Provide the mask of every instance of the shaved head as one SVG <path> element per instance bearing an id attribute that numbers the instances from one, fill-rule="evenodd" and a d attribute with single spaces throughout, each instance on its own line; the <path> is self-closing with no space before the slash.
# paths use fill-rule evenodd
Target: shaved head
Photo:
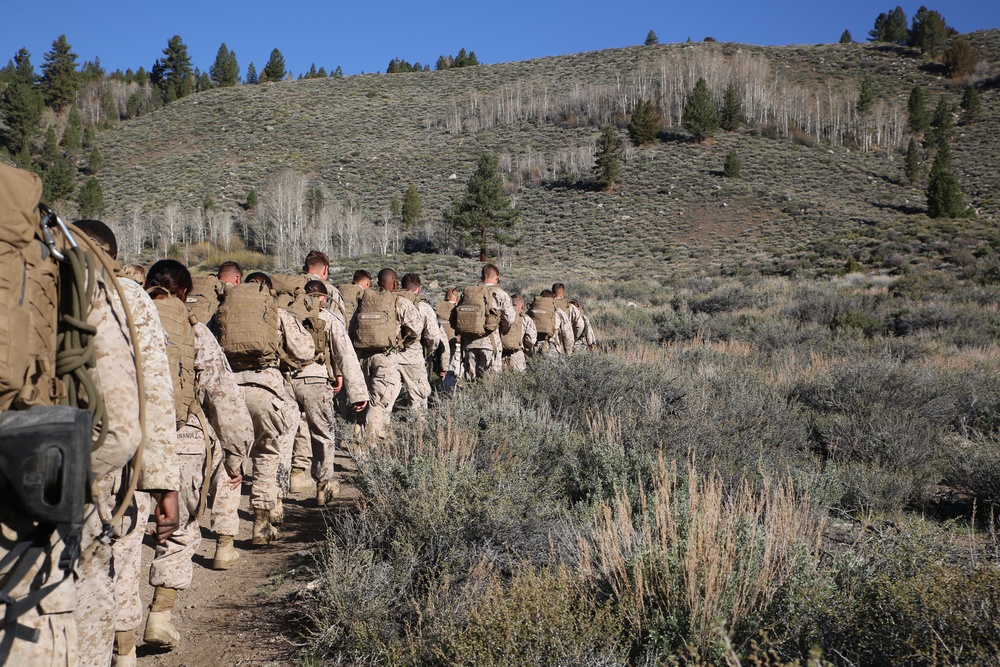
<path id="1" fill-rule="evenodd" d="M 390 268 L 383 268 L 378 275 L 378 285 L 383 289 L 391 291 L 395 289 L 398 284 L 398 277 L 396 271 Z"/>

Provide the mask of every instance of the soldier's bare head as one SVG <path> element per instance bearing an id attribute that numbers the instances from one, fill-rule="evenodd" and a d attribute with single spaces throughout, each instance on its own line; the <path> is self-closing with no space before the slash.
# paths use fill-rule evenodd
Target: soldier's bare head
<path id="1" fill-rule="evenodd" d="M 554 297 L 554 293 L 550 290 L 545 289 L 541 292 L 539 296 L 541 297 L 545 297 L 550 298 Z"/>
<path id="2" fill-rule="evenodd" d="M 371 275 L 369 271 L 360 268 L 359 270 L 355 271 L 353 277 L 352 282 L 357 285 L 366 289 L 370 288 L 371 284 Z"/>
<path id="3" fill-rule="evenodd" d="M 141 285 L 145 283 L 147 272 L 146 268 L 139 264 L 126 263 L 122 265 L 122 270 L 125 275 Z"/>
<path id="4" fill-rule="evenodd" d="M 249 283 L 265 284 L 268 288 L 273 289 L 273 284 L 270 276 L 265 273 L 257 271 L 250 274 L 242 282 Z"/>
<path id="5" fill-rule="evenodd" d="M 117 259 L 118 251 L 117 241 L 114 233 L 106 224 L 99 220 L 90 219 L 78 220 L 72 224 L 85 234 L 100 247 L 113 259 Z"/>
<path id="6" fill-rule="evenodd" d="M 421 281 L 419 276 L 414 273 L 406 273 L 401 280 L 401 284 L 403 289 L 419 295 L 421 288 Z"/>
<path id="7" fill-rule="evenodd" d="M 304 287 L 305 294 L 315 296 L 321 304 L 326 303 L 329 295 L 329 290 L 324 282 L 316 280 L 309 280 Z"/>
<path id="8" fill-rule="evenodd" d="M 192 288 L 192 280 L 189 270 L 179 261 L 172 259 L 158 260 L 148 271 L 144 287 L 148 290 L 155 287 L 161 288 L 183 301 Z"/>
<path id="9" fill-rule="evenodd" d="M 304 262 L 303 271 L 308 274 L 319 276 L 325 280 L 329 272 L 329 260 L 327 255 L 321 251 L 317 250 L 311 250 L 307 255 Z"/>
<path id="10" fill-rule="evenodd" d="M 565 298 L 565 285 L 560 282 L 555 282 L 552 287 L 552 291 L 555 298 Z"/>
<path id="11" fill-rule="evenodd" d="M 495 285 L 499 283 L 500 273 L 498 268 L 492 264 L 487 264 L 482 268 L 481 277 L 483 283 Z"/>
<path id="12" fill-rule="evenodd" d="M 398 285 L 398 277 L 396 271 L 390 268 L 383 268 L 378 274 L 378 284 L 383 290 L 394 291 Z"/>
<path id="13" fill-rule="evenodd" d="M 525 304 L 523 296 L 519 294 L 511 296 L 511 300 L 513 305 L 518 312 L 523 311 Z"/>
<path id="14" fill-rule="evenodd" d="M 221 282 L 231 285 L 239 285 L 242 279 L 242 270 L 239 264 L 234 261 L 229 261 L 221 263 L 216 274 Z"/>
<path id="15" fill-rule="evenodd" d="M 447 288 L 445 295 L 445 300 L 455 303 L 458 303 L 459 299 L 459 294 L 457 288 Z"/>

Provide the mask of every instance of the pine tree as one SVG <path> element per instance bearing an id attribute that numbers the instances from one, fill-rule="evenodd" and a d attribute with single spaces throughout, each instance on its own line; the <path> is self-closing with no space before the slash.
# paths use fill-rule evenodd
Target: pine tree
<path id="1" fill-rule="evenodd" d="M 948 37 L 950 29 L 941 14 L 935 10 L 929 10 L 922 5 L 912 19 L 912 28 L 910 32 L 909 45 L 919 49 L 923 54 L 936 55 L 943 47 Z"/>
<path id="2" fill-rule="evenodd" d="M 52 50 L 44 55 L 45 61 L 41 67 L 41 89 L 46 102 L 58 113 L 66 106 L 74 102 L 81 78 L 77 70 L 77 54 L 73 53 L 65 35 L 61 35 L 52 44 Z"/>
<path id="3" fill-rule="evenodd" d="M 229 50 L 224 41 L 220 46 L 215 61 L 209 71 L 213 87 L 231 87 L 237 85 L 239 81 L 239 69 L 235 52 Z"/>
<path id="4" fill-rule="evenodd" d="M 284 58 L 279 49 L 273 49 L 261 75 L 262 80 L 271 82 L 276 81 L 280 81 L 284 79 L 286 74 L 286 67 Z"/>
<path id="5" fill-rule="evenodd" d="M 66 157 L 58 154 L 42 175 L 43 187 L 43 199 L 48 202 L 62 201 L 74 193 L 74 181 L 76 174 L 76 170 Z"/>
<path id="6" fill-rule="evenodd" d="M 611 190 L 620 179 L 621 171 L 621 164 L 624 147 L 616 129 L 610 125 L 604 127 L 597 141 L 595 148 L 595 168 L 596 180 L 604 190 Z"/>
<path id="7" fill-rule="evenodd" d="M 343 71 L 340 65 L 338 65 L 331 75 L 331 77 L 342 78 L 344 75 Z"/>
<path id="8" fill-rule="evenodd" d="M 909 126 L 910 131 L 915 134 L 926 133 L 930 126 L 930 117 L 927 110 L 924 92 L 921 86 L 915 86 L 911 90 L 908 102 Z"/>
<path id="9" fill-rule="evenodd" d="M 43 146 L 42 157 L 45 162 L 51 162 L 58 154 L 58 139 L 54 125 L 50 125 L 46 131 Z"/>
<path id="10" fill-rule="evenodd" d="M 415 185 L 411 183 L 404 194 L 402 201 L 401 212 L 402 222 L 404 229 L 411 229 L 415 227 L 420 223 L 422 216 L 422 206 L 419 193 Z"/>
<path id="11" fill-rule="evenodd" d="M 208 73 L 202 73 L 196 77 L 196 92 L 204 92 L 209 90 L 213 87 L 211 79 Z"/>
<path id="12" fill-rule="evenodd" d="M 89 126 L 84 128 L 82 143 L 82 147 L 85 149 L 93 148 L 95 144 L 96 138 L 95 133 L 92 127 Z"/>
<path id="13" fill-rule="evenodd" d="M 4 122 L 0 126 L 0 140 L 12 156 L 30 150 L 30 142 L 37 135 L 44 106 L 44 100 L 34 84 L 35 72 L 30 60 L 30 53 L 23 47 L 14 57 L 14 66 L 5 76 L 7 83 L 6 89 L 0 90 L 0 115 Z"/>
<path id="14" fill-rule="evenodd" d="M 728 178 L 741 178 L 741 161 L 735 150 L 731 150 L 727 155 L 724 164 L 724 175 Z"/>
<path id="15" fill-rule="evenodd" d="M 657 36 L 655 32 L 651 29 L 648 33 L 645 40 L 645 46 L 659 45 L 659 41 Z"/>
<path id="16" fill-rule="evenodd" d="M 251 60 L 247 68 L 245 84 L 250 85 L 255 85 L 259 83 L 259 78 L 255 66 Z"/>
<path id="17" fill-rule="evenodd" d="M 920 174 L 920 158 L 919 151 L 916 140 L 911 137 L 908 144 L 905 158 L 904 171 L 907 181 L 911 184 L 915 183 Z"/>
<path id="18" fill-rule="evenodd" d="M 256 209 L 258 202 L 258 195 L 255 189 L 251 188 L 247 193 L 245 209 L 249 211 Z"/>
<path id="19" fill-rule="evenodd" d="M 848 44 L 853 42 L 853 38 L 849 30 L 845 29 L 842 34 L 839 41 L 840 44 Z"/>
<path id="20" fill-rule="evenodd" d="M 721 128 L 730 132 L 738 130 L 743 122 L 743 112 L 742 101 L 734 84 L 730 83 L 724 91 L 723 106 L 720 121 Z"/>
<path id="21" fill-rule="evenodd" d="M 102 188 L 98 180 L 94 177 L 90 177 L 80 188 L 77 198 L 81 218 L 100 218 L 105 213 L 105 206 Z"/>
<path id="22" fill-rule="evenodd" d="M 96 173 L 103 167 L 103 157 L 99 147 L 95 145 L 91 151 L 88 160 L 88 168 L 91 173 Z"/>
<path id="23" fill-rule="evenodd" d="M 960 216 L 965 212 L 964 197 L 957 179 L 951 171 L 951 157 L 949 144 L 945 142 L 939 146 L 930 174 L 926 193 L 927 199 L 928 216 L 932 218 L 955 218 Z"/>
<path id="24" fill-rule="evenodd" d="M 714 134 L 719 129 L 719 120 L 715 105 L 704 78 L 699 78 L 683 109 L 682 126 L 699 141 L 703 141 Z"/>
<path id="25" fill-rule="evenodd" d="M 479 247 L 480 258 L 485 260 L 487 245 L 491 240 L 502 246 L 516 245 L 521 239 L 514 235 L 514 228 L 521 212 L 512 205 L 505 192 L 496 157 L 489 154 L 483 154 L 478 158 L 476 171 L 469 180 L 465 195 L 456 199 L 444 216 L 446 223 L 459 235 L 459 243 L 466 247 Z"/>
<path id="26" fill-rule="evenodd" d="M 887 14 L 883 13 L 878 16 L 875 22 L 874 27 L 869 33 L 870 41 L 898 43 L 906 43 L 909 38 L 909 30 L 907 26 L 907 21 L 905 13 L 901 7 L 898 6 Z"/>
<path id="27" fill-rule="evenodd" d="M 953 79 L 960 79 L 971 75 L 978 63 L 978 57 L 974 49 L 965 39 L 959 37 L 954 39 L 945 51 L 942 57 L 942 62 Z"/>
<path id="28" fill-rule="evenodd" d="M 963 124 L 970 124 L 976 122 L 981 117 L 982 109 L 981 97 L 977 89 L 973 86 L 968 86 L 965 90 L 960 106 L 963 111 L 962 120 Z"/>
<path id="29" fill-rule="evenodd" d="M 155 60 L 150 77 L 151 83 L 159 88 L 165 101 L 170 102 L 190 94 L 194 87 L 192 79 L 193 71 L 189 54 L 186 46 L 178 34 L 169 39 L 167 47 L 163 49 L 163 58 Z"/>
<path id="30" fill-rule="evenodd" d="M 867 117 L 873 108 L 876 97 L 874 86 L 874 81 L 871 76 L 866 76 L 862 81 L 860 88 L 858 101 L 856 107 L 859 116 L 863 117 Z"/>
<path id="31" fill-rule="evenodd" d="M 932 131 L 929 138 L 929 143 L 939 148 L 950 141 L 952 137 L 954 123 L 953 118 L 953 111 L 951 106 L 947 101 L 943 93 L 939 98 L 939 102 L 935 110 L 931 120 Z"/>
<path id="32" fill-rule="evenodd" d="M 82 119 L 78 109 L 75 104 L 70 110 L 68 117 L 67 126 L 62 139 L 62 146 L 67 152 L 74 153 L 80 150 L 82 146 L 82 137 L 83 133 L 82 124 Z"/>
<path id="33" fill-rule="evenodd" d="M 655 142 L 658 136 L 663 117 L 661 112 L 651 100 L 640 99 L 636 103 L 628 127 L 628 134 L 631 141 L 635 146 L 647 145 Z"/>

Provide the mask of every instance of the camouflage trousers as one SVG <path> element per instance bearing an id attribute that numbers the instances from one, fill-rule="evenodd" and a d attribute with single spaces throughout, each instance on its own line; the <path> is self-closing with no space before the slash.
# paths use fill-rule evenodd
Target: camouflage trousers
<path id="1" fill-rule="evenodd" d="M 335 394 L 332 386 L 326 378 L 318 377 L 292 378 L 290 383 L 297 403 L 302 412 L 302 418 L 295 439 L 291 463 L 293 469 L 311 470 L 312 477 L 318 482 L 324 482 L 333 479 L 335 470 L 334 466 L 336 437 L 335 411 L 334 402 Z"/>
<path id="2" fill-rule="evenodd" d="M 115 588 L 115 601 L 117 609 L 115 631 L 124 631 L 137 627 L 141 620 L 143 611 L 140 595 L 142 548 L 145 531 L 153 506 L 153 498 L 147 493 L 136 490 L 133 505 L 126 514 L 127 525 L 123 527 L 123 535 L 112 545 L 118 581 Z"/>
<path id="3" fill-rule="evenodd" d="M 399 357 L 398 367 L 401 380 L 410 398 L 410 408 L 418 412 L 426 412 L 431 391 L 427 373 L 427 365 L 422 355 L 422 350 L 419 345 L 403 353 Z"/>
<path id="4" fill-rule="evenodd" d="M 359 360 L 368 387 L 370 398 L 365 421 L 365 437 L 371 441 L 384 439 L 388 433 L 388 426 L 394 404 L 401 390 L 401 381 L 399 371 L 399 359 L 397 354 L 378 353 Z"/>
<path id="5" fill-rule="evenodd" d="M 473 382 L 483 377 L 488 373 L 501 371 L 501 359 L 500 354 L 492 349 L 484 348 L 464 348 L 462 355 L 463 379 L 468 382 Z"/>
<path id="6" fill-rule="evenodd" d="M 280 488 L 282 495 L 288 487 L 293 446 L 299 418 L 298 405 L 286 395 L 280 395 L 269 389 L 256 385 L 242 385 L 247 406 L 253 422 L 254 432 L 254 441 L 250 454 L 253 464 L 253 483 L 251 489 L 251 508 L 256 509 L 274 509 Z"/>
<path id="7" fill-rule="evenodd" d="M 502 367 L 504 371 L 525 372 L 527 369 L 527 362 L 525 353 L 522 349 L 508 353 L 504 351 L 502 361 Z"/>

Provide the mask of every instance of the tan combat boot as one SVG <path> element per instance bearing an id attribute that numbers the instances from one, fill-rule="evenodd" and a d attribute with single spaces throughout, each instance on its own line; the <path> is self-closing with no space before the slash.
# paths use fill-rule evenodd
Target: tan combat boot
<path id="1" fill-rule="evenodd" d="M 336 480 L 328 480 L 323 482 L 319 482 L 317 486 L 317 505 L 322 507 L 336 499 L 340 492 L 340 483 Z"/>
<path id="2" fill-rule="evenodd" d="M 114 667 L 137 667 L 137 657 L 135 643 L 135 639 L 133 630 L 116 631 L 111 664 Z"/>
<path id="3" fill-rule="evenodd" d="M 275 507 L 269 511 L 269 515 L 268 519 L 270 524 L 274 526 L 279 526 L 283 523 L 284 517 L 283 499 L 279 496 L 276 501 Z"/>
<path id="4" fill-rule="evenodd" d="M 157 586 L 155 590 L 153 599 L 148 616 L 143 637 L 143 642 L 157 647 L 171 649 L 179 645 L 180 634 L 171 623 L 171 615 L 178 593 L 177 589 Z"/>
<path id="5" fill-rule="evenodd" d="M 217 539 L 216 549 L 212 564 L 212 568 L 216 570 L 227 570 L 238 562 L 240 558 L 239 552 L 235 549 L 234 542 L 234 536 L 228 535 L 219 535 Z"/>
<path id="6" fill-rule="evenodd" d="M 279 535 L 277 530 L 269 523 L 269 510 L 263 509 L 255 509 L 254 512 L 255 517 L 253 527 L 252 540 L 252 544 L 257 545 L 266 545 L 273 541 L 278 539 Z"/>
<path id="7" fill-rule="evenodd" d="M 311 489 L 312 483 L 310 475 L 306 470 L 298 468 L 293 468 L 290 475 L 289 493 L 302 493 L 307 492 Z"/>

